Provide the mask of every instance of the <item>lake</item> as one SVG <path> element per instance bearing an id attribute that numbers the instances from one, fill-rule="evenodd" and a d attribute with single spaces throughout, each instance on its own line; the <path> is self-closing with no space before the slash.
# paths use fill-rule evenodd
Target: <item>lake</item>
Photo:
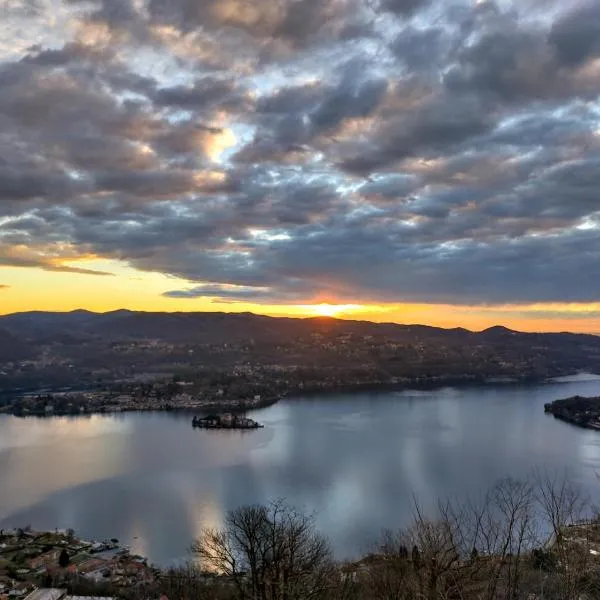
<path id="1" fill-rule="evenodd" d="M 319 529 L 329 536 L 338 558 L 353 557 L 371 549 L 383 529 L 400 527 L 409 523 L 414 497 L 429 510 L 439 498 L 482 492 L 503 476 L 525 477 L 535 468 L 564 472 L 591 494 L 600 495 L 600 432 L 579 429 L 543 413 L 543 403 L 571 395 L 600 395 L 600 379 L 582 376 L 555 383 L 535 385 L 508 385 L 427 391 L 373 393 L 290 399 L 248 415 L 264 424 L 266 428 L 250 432 L 193 430 L 190 417 L 171 413 L 135 414 L 43 419 L 0 417 L 0 527 L 32 525 L 36 529 L 73 528 L 82 536 L 99 539 L 114 537 L 155 562 L 166 565 L 185 557 L 190 544 L 204 526 L 219 526 L 227 510 L 249 503 L 263 503 L 281 498 L 315 515 Z"/>

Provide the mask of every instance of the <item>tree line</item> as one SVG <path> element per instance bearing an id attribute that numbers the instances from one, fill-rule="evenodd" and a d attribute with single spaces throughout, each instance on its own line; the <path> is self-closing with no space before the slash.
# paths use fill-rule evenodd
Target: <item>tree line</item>
<path id="1" fill-rule="evenodd" d="M 162 573 L 161 590 L 170 600 L 334 600 L 584 600 L 600 598 L 600 554 L 600 521 L 589 500 L 565 477 L 538 472 L 527 480 L 503 479 L 478 498 L 439 502 L 435 516 L 427 516 L 415 500 L 413 523 L 402 531 L 385 531 L 372 553 L 355 562 L 340 563 L 335 561 L 328 540 L 317 531 L 314 518 L 280 501 L 267 505 L 244 506 L 228 513 L 221 528 L 205 530 L 192 547 L 193 559 L 186 566 Z"/>

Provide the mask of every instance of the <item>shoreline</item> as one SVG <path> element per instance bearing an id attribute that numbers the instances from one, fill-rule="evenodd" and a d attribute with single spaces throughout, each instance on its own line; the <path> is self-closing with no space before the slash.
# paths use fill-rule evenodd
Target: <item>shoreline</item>
<path id="1" fill-rule="evenodd" d="M 577 427 L 591 430 L 600 431 L 600 397 L 594 397 L 574 396 L 572 397 L 560 399 L 544 405 L 544 413 L 551 414 L 554 418 L 570 424 Z"/>
<path id="2" fill-rule="evenodd" d="M 38 411 L 34 413 L 20 414 L 13 410 L 11 404 L 0 408 L 0 415 L 6 415 L 22 418 L 84 417 L 95 415 L 115 415 L 129 413 L 166 413 L 201 414 L 210 411 L 221 413 L 225 412 L 240 413 L 267 408 L 276 404 L 281 400 L 303 397 L 309 398 L 318 396 L 329 397 L 357 393 L 375 393 L 440 390 L 449 387 L 461 389 L 518 386 L 533 386 L 547 384 L 559 384 L 570 383 L 570 381 L 560 381 L 560 379 L 574 377 L 581 375 L 591 377 L 590 381 L 600 381 L 600 374 L 592 373 L 575 372 L 567 375 L 563 374 L 551 377 L 534 377 L 518 378 L 500 377 L 482 378 L 473 376 L 451 377 L 416 378 L 408 381 L 358 384 L 325 388 L 288 391 L 259 401 L 229 400 L 221 402 L 214 402 L 193 406 L 178 406 L 167 403 L 160 407 L 139 408 L 111 406 L 107 406 L 100 409 L 81 412 L 71 412 L 65 411 L 48 413 L 44 411 Z M 62 393 L 61 391 L 47 393 Z"/>

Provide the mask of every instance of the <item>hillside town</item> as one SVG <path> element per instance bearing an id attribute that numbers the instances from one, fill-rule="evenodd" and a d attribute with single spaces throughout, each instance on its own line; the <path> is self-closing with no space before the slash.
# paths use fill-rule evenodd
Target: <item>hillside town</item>
<path id="1" fill-rule="evenodd" d="M 195 412 L 211 410 L 226 411 L 244 411 L 265 407 L 277 402 L 279 396 L 271 394 L 253 394 L 239 396 L 237 392 L 218 385 L 215 389 L 201 391 L 191 382 L 184 381 L 175 383 L 170 379 L 164 380 L 160 379 L 145 384 L 127 383 L 106 387 L 99 390 L 77 391 L 62 391 L 19 395 L 0 409 L 0 413 L 4 411 L 20 417 L 32 416 L 41 417 L 91 415 L 89 414 L 152 411 L 169 411 L 174 410 Z"/>
<path id="2" fill-rule="evenodd" d="M 283 394 L 290 395 L 407 387 L 483 383 L 495 380 L 536 381 L 583 371 L 600 373 L 600 336 L 565 334 L 530 334 L 497 327 L 478 332 L 420 326 L 319 319 L 286 319 L 247 314 L 192 313 L 188 314 L 138 313 L 119 311 L 115 313 L 16 314 L 0 317 L 0 402 L 0 407 L 17 397 L 25 397 L 16 408 L 27 414 L 98 412 L 118 410 L 167 410 L 174 407 L 189 409 L 226 405 L 223 410 L 271 402 Z M 47 402 L 43 395 L 61 389 L 70 393 Z"/>
<path id="3" fill-rule="evenodd" d="M 77 537 L 72 530 L 40 531 L 25 529 L 0 530 L 0 600 L 73 600 L 79 596 L 107 596 L 106 591 L 119 592 L 140 589 L 150 593 L 156 588 L 159 571 L 149 565 L 146 558 L 132 553 L 115 539 L 103 541 L 88 541 Z M 55 589 L 52 593 L 41 594 L 38 588 Z"/>

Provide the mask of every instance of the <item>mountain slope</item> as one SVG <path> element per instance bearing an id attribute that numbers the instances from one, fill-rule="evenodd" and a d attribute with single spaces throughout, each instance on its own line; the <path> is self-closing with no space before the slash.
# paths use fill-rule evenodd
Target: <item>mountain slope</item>
<path id="1" fill-rule="evenodd" d="M 7 373 L 0 386 L 27 387 L 38 386 L 79 385 L 91 381 L 112 381 L 153 374 L 168 376 L 175 374 L 219 373 L 226 379 L 265 381 L 293 379 L 299 385 L 311 380 L 313 389 L 382 385 L 400 381 L 425 382 L 482 381 L 496 377 L 536 380 L 584 371 L 600 373 L 600 336 L 566 333 L 522 333 L 498 326 L 477 333 L 460 328 L 444 329 L 429 326 L 342 320 L 321 317 L 304 319 L 271 317 L 246 313 L 152 313 L 121 310 L 102 314 L 79 311 L 68 313 L 22 313 L 1 317 L 0 362 L 10 362 L 26 356 L 39 359 L 32 365 L 1 369 Z"/>
<path id="2" fill-rule="evenodd" d="M 371 336 L 409 342 L 428 340 L 462 341 L 488 343 L 508 340 L 512 343 L 581 343 L 600 344 L 600 337 L 586 334 L 560 333 L 527 333 L 514 331 L 502 326 L 491 327 L 481 332 L 474 332 L 461 328 L 446 329 L 422 325 L 409 325 L 335 319 L 326 317 L 302 318 L 272 317 L 250 313 L 190 312 L 138 312 L 123 310 L 101 313 L 79 310 L 67 313 L 47 312 L 26 312 L 0 316 L 0 326 L 14 335 L 33 340 L 67 334 L 71 336 L 161 340 L 167 342 L 214 343 L 229 341 L 255 340 L 275 341 L 293 336 L 317 334 Z"/>
<path id="3" fill-rule="evenodd" d="M 2 328 L 0 328 L 0 361 L 9 361 L 20 360 L 29 357 L 32 353 L 32 348 L 17 336 Z"/>

